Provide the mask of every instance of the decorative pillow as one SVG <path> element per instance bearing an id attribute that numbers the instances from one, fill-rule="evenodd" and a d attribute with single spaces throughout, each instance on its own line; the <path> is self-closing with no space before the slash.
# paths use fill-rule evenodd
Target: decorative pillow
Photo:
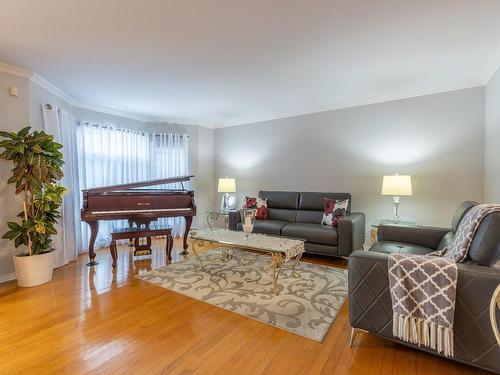
<path id="1" fill-rule="evenodd" d="M 268 211 L 267 206 L 260 206 L 257 210 L 255 215 L 256 219 L 263 220 L 268 220 Z"/>
<path id="2" fill-rule="evenodd" d="M 255 210 L 255 218 L 261 220 L 268 220 L 267 199 L 262 199 L 258 197 L 257 198 L 253 197 L 247 197 L 249 196 L 245 197 L 245 204 L 243 205 L 243 209 L 251 209 Z"/>
<path id="3" fill-rule="evenodd" d="M 243 207 L 245 209 L 257 209 L 257 198 L 253 197 L 250 197 L 246 196 L 245 199 L 245 203 Z"/>
<path id="4" fill-rule="evenodd" d="M 346 216 L 349 202 L 349 199 L 341 200 L 343 201 L 338 200 L 334 202 L 332 199 L 324 197 L 325 204 L 324 208 L 324 212 L 322 222 L 322 224 L 326 225 L 330 225 L 335 227 L 338 226 L 338 222 L 340 218 Z"/>

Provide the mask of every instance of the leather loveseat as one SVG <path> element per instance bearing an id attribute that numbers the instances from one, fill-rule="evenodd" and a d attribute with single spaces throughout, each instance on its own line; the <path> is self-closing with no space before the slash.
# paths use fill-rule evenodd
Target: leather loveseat
<path id="1" fill-rule="evenodd" d="M 267 199 L 268 211 L 268 220 L 254 220 L 254 232 L 272 235 L 301 238 L 306 240 L 305 251 L 310 253 L 334 256 L 342 256 L 347 257 L 352 251 L 362 248 L 365 237 L 365 219 L 363 213 L 351 213 L 351 196 L 347 193 L 294 192 L 274 191 L 260 191 L 258 195 L 263 199 Z M 339 220 L 338 227 L 327 226 L 321 224 L 324 210 L 324 197 L 336 200 L 350 199 L 346 216 Z M 242 230 L 240 211 L 229 212 L 229 230 Z"/>
<path id="2" fill-rule="evenodd" d="M 352 329 L 351 338 L 358 329 L 410 346 L 436 354 L 432 349 L 416 346 L 399 340 L 392 335 L 392 309 L 387 266 L 389 253 L 397 252 L 419 254 L 426 254 L 450 245 L 461 220 L 467 211 L 477 203 L 473 202 L 464 202 L 458 208 L 453 219 L 451 228 L 413 227 L 386 225 L 379 227 L 378 240 L 368 251 L 354 251 L 349 258 L 348 275 L 349 301 L 349 316 Z M 500 284 L 500 269 L 493 266 L 500 257 L 500 213 L 491 213 L 485 217 L 477 230 L 470 247 L 469 257 L 465 262 L 457 264 L 459 273 L 457 282 L 454 324 L 454 360 L 495 372 L 500 373 L 500 348 L 496 342 L 489 317 L 489 304 L 495 289 Z M 500 318 L 496 317 L 497 323 L 500 326 Z"/>

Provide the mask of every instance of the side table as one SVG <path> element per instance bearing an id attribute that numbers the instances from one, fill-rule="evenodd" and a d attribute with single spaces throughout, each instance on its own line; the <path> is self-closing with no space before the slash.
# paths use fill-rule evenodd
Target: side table
<path id="1" fill-rule="evenodd" d="M 210 229 L 214 231 L 215 225 L 215 223 L 221 218 L 223 218 L 224 222 L 224 229 L 227 229 L 229 221 L 229 212 L 234 212 L 232 211 L 208 211 L 207 213 L 206 211 L 207 219 L 207 223 Z"/>

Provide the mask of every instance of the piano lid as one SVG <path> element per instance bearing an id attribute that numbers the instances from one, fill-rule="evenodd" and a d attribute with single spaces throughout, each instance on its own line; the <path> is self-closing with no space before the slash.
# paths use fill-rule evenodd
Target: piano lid
<path id="1" fill-rule="evenodd" d="M 153 186 L 157 185 L 174 183 L 178 182 L 189 181 L 195 175 L 188 175 L 184 176 L 179 176 L 175 177 L 152 180 L 138 182 L 113 185 L 82 190 L 82 192 L 93 193 L 93 194 L 104 193 L 119 190 L 131 189 L 141 187 Z"/>

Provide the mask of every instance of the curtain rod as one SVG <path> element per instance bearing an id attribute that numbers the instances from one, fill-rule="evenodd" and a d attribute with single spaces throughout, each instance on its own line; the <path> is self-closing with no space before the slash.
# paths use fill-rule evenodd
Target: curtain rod
<path id="1" fill-rule="evenodd" d="M 96 127 L 100 127 L 105 129 L 109 128 L 111 129 L 115 129 L 120 131 L 141 133 L 143 135 L 147 134 L 151 134 L 155 136 L 159 136 L 162 134 L 171 134 L 180 135 L 185 137 L 190 138 L 189 134 L 177 132 L 169 132 L 165 133 L 161 132 L 162 133 L 149 132 L 145 130 L 141 130 L 137 129 L 120 127 L 111 124 L 107 125 L 85 121 L 77 120 L 76 122 L 78 126 L 84 126 L 86 125 Z"/>

